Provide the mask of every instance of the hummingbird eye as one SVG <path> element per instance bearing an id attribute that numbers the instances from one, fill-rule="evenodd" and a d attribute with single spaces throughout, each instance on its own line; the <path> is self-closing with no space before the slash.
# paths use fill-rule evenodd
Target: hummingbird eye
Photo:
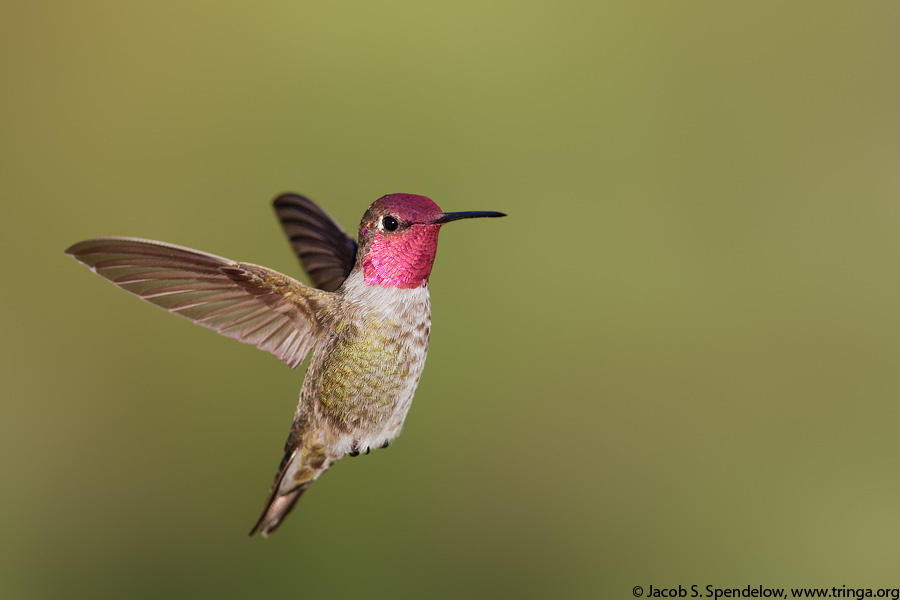
<path id="1" fill-rule="evenodd" d="M 397 230 L 399 226 L 399 222 L 392 216 L 389 215 L 382 218 L 382 227 L 387 231 L 393 231 Z"/>

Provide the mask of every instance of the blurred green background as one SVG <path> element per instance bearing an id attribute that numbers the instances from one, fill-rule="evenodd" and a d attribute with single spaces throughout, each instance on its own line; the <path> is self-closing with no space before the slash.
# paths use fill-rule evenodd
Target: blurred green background
<path id="1" fill-rule="evenodd" d="M 691 2 L 103 2 L 6 3 L 2 10 L 2 245 L 7 259 L 2 294 L 0 457 L 5 492 L 0 496 L 0 595 L 4 598 L 496 598 L 630 598 L 632 586 L 897 586 L 900 527 L 900 240 L 899 9 L 897 3 Z M 390 191 L 426 194 L 447 210 L 501 210 L 510 217 L 446 227 L 431 282 L 434 323 L 429 361 L 403 434 L 390 449 L 339 463 L 312 488 L 282 529 L 268 540 L 246 538 L 277 468 L 303 376 L 263 353 L 188 324 L 114 289 L 62 253 L 74 241 L 102 235 L 132 235 L 176 243 L 301 275 L 269 205 L 273 196 L 289 189 L 312 196 L 351 231 L 370 202 Z"/>

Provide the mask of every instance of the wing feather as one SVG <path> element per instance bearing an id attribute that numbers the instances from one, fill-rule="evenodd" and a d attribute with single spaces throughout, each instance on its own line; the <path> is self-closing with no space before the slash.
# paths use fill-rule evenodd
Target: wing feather
<path id="1" fill-rule="evenodd" d="M 308 198 L 295 194 L 290 193 L 279 196 L 274 202 L 274 208 L 294 251 L 314 285 L 323 290 L 332 291 L 337 290 L 349 274 L 355 264 L 357 245 L 325 211 Z"/>
<path id="2" fill-rule="evenodd" d="M 300 365 L 323 331 L 317 311 L 335 301 L 334 294 L 306 286 L 289 277 L 260 266 L 232 261 L 221 257 L 165 243 L 133 238 L 99 238 L 80 242 L 65 251 L 104 278 L 148 302 L 224 335 L 258 347 L 273 354 L 293 368 Z"/>

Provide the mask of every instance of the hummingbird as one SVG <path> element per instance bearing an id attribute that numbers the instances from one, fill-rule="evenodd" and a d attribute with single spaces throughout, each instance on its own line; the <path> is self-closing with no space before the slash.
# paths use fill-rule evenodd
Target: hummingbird
<path id="1" fill-rule="evenodd" d="M 284 453 L 263 510 L 249 534 L 271 535 L 280 525 L 312 482 L 341 458 L 387 447 L 401 430 L 423 370 L 430 337 L 430 305 L 428 285 L 442 225 L 462 219 L 507 216 L 494 211 L 446 212 L 426 196 L 397 193 L 383 196 L 370 205 L 361 219 L 356 242 L 319 206 L 304 196 L 287 192 L 274 199 L 274 210 L 313 287 L 268 268 L 162 242 L 126 237 L 103 237 L 78 242 L 65 251 L 102 277 L 146 301 L 228 337 L 259 347 L 295 368 L 311 354 Z"/>

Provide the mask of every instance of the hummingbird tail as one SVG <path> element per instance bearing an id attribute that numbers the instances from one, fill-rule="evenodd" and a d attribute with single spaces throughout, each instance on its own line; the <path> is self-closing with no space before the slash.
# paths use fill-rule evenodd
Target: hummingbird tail
<path id="1" fill-rule="evenodd" d="M 266 502 L 265 507 L 249 535 L 253 536 L 258 530 L 264 538 L 276 530 L 283 520 L 292 510 L 300 497 L 314 480 L 331 466 L 338 457 L 330 457 L 321 443 L 294 449 L 285 454 L 282 464 Z"/>
<path id="2" fill-rule="evenodd" d="M 301 485 L 292 491 L 285 494 L 273 494 L 262 513 L 255 524 L 249 535 L 252 536 L 259 530 L 262 537 L 267 537 L 276 530 L 283 520 L 293 509 L 303 492 L 308 488 L 309 483 Z"/>

